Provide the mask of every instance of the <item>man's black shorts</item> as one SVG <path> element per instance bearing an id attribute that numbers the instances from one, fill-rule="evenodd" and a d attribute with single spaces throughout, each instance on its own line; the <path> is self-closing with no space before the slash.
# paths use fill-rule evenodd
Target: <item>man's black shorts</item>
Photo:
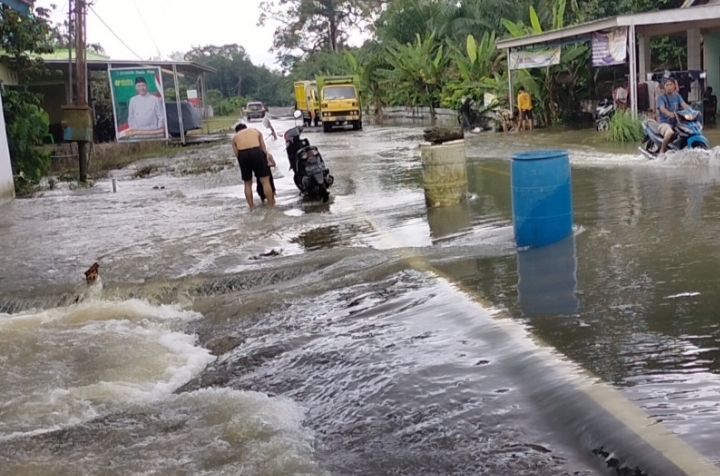
<path id="1" fill-rule="evenodd" d="M 532 120 L 533 118 L 533 114 L 532 110 L 524 110 L 526 111 L 521 111 L 520 116 L 521 120 Z"/>
<path id="2" fill-rule="evenodd" d="M 252 181 L 253 172 L 258 179 L 269 176 L 271 172 L 268 163 L 267 157 L 264 151 L 258 147 L 241 150 L 239 150 L 237 159 L 241 170 L 242 181 L 247 182 Z"/>

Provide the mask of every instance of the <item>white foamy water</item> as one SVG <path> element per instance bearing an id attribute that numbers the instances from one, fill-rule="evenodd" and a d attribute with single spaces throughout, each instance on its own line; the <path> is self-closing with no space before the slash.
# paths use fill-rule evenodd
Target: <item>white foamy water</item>
<path id="1" fill-rule="evenodd" d="M 23 433 L 54 429 L 79 423 L 106 413 L 118 404 L 150 400 L 169 394 L 205 368 L 214 358 L 209 351 L 195 345 L 195 337 L 169 328 L 169 321 L 195 319 L 201 315 L 171 307 L 155 307 L 137 299 L 120 302 L 92 301 L 65 308 L 14 315 L 0 315 L 0 403 L 0 439 Z"/>
<path id="2" fill-rule="evenodd" d="M 64 308 L 0 316 L 0 475 L 190 474 L 277 475 L 321 474 L 314 466 L 312 439 L 302 426 L 305 411 L 290 400 L 269 397 L 264 394 L 223 389 L 210 389 L 176 395 L 174 391 L 200 373 L 215 357 L 196 343 L 196 337 L 180 331 L 185 322 L 201 318 L 200 314 L 171 306 L 154 306 L 139 300 L 111 301 L 95 300 Z"/>

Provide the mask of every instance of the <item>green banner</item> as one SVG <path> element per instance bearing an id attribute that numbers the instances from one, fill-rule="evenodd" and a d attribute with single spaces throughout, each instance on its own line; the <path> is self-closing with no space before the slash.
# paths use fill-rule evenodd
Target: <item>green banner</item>
<path id="1" fill-rule="evenodd" d="M 168 139 L 167 119 L 163 92 L 161 70 L 158 66 L 149 68 L 118 68 L 109 70 L 110 86 L 112 92 L 116 131 L 116 137 L 118 141 L 132 141 Z"/>

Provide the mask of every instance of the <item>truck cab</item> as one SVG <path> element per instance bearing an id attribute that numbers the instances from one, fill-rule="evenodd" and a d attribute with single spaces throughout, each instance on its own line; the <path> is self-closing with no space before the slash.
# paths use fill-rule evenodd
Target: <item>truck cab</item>
<path id="1" fill-rule="evenodd" d="M 317 85 L 315 81 L 300 81 L 294 83 L 296 109 L 301 111 L 303 115 L 303 122 L 306 126 L 319 125 L 320 117 L 319 104 L 317 98 Z"/>
<path id="2" fill-rule="evenodd" d="M 329 132 L 335 127 L 341 127 L 351 125 L 354 131 L 362 129 L 362 109 L 359 94 L 359 78 L 355 76 L 335 76 L 333 77 L 321 77 L 317 78 L 318 91 L 320 92 L 320 111 L 324 131 Z"/>

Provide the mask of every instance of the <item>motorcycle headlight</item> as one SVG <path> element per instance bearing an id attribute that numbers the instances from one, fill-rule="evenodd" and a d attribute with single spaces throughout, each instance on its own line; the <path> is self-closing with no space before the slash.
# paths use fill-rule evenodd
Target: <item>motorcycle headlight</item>
<path id="1" fill-rule="evenodd" d="M 693 116 L 690 114 L 685 114 L 684 117 L 687 120 L 692 120 Z"/>

